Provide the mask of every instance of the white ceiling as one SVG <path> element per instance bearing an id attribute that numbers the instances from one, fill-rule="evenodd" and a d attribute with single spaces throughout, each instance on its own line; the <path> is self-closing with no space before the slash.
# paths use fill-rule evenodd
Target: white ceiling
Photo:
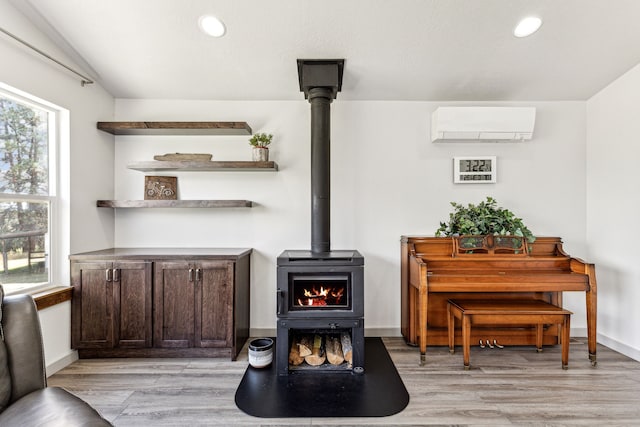
<path id="1" fill-rule="evenodd" d="M 361 100 L 424 100 L 435 101 L 586 100 L 640 61 L 640 0 L 108 0 L 12 0 L 37 26 L 57 40 L 71 56 L 75 50 L 77 62 L 116 97 L 233 100 L 303 100 L 298 85 L 296 59 L 345 58 L 344 84 L 338 99 Z M 217 39 L 202 35 L 197 26 L 198 17 L 207 13 L 216 15 L 227 24 L 227 36 Z M 519 18 L 534 14 L 544 19 L 541 29 L 529 38 L 517 39 L 511 33 Z"/>

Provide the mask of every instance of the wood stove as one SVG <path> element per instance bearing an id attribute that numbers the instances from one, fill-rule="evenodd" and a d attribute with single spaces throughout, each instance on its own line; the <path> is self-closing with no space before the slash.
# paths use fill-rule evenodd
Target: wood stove
<path id="1" fill-rule="evenodd" d="M 357 250 L 330 250 L 330 104 L 341 89 L 344 60 L 310 60 L 298 59 L 298 71 L 300 88 L 311 105 L 311 250 L 286 250 L 278 257 L 277 286 L 277 329 L 276 362 L 278 375 L 287 375 L 291 372 L 337 372 L 360 373 L 364 372 L 364 258 Z M 303 349 L 312 353 L 301 362 Z"/>
<path id="2" fill-rule="evenodd" d="M 277 258 L 277 313 L 278 317 L 277 334 L 276 364 L 279 375 L 286 375 L 293 371 L 327 371 L 363 373 L 364 362 L 364 258 L 357 250 L 337 250 L 321 254 L 308 251 L 286 250 Z M 320 337 L 320 354 L 327 353 L 331 340 L 340 337 L 341 341 L 340 350 L 347 360 L 337 364 L 329 358 L 322 363 L 314 365 L 304 362 L 296 365 L 289 362 L 292 345 L 297 345 L 304 336 Z M 351 354 L 347 357 L 343 342 L 345 336 L 351 346 Z"/>

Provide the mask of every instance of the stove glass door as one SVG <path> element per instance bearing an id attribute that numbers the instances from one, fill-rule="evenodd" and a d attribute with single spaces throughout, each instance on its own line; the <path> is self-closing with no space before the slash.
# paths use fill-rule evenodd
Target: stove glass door
<path id="1" fill-rule="evenodd" d="M 290 300 L 289 309 L 292 311 L 298 311 L 302 310 L 307 311 L 312 310 L 351 309 L 351 282 L 349 274 L 337 273 L 339 274 L 325 273 L 320 274 L 314 273 L 301 273 L 297 274 L 292 274 L 289 278 L 290 286 L 289 290 Z"/>

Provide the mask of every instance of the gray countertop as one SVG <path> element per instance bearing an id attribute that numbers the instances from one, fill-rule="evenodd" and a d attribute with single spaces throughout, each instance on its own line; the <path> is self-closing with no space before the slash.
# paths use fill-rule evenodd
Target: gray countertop
<path id="1" fill-rule="evenodd" d="M 140 260 L 151 259 L 155 260 L 170 259 L 209 259 L 213 258 L 228 259 L 236 259 L 251 254 L 253 248 L 169 248 L 164 247 L 160 248 L 112 248 L 94 251 L 71 254 L 69 260 L 89 260 L 112 259 L 131 259 Z"/>

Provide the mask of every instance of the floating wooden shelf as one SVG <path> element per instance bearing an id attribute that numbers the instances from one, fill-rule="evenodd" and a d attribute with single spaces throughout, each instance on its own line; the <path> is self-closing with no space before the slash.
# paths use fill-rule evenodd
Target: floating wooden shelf
<path id="1" fill-rule="evenodd" d="M 97 122 L 97 129 L 116 135 L 252 135 L 252 128 L 245 122 Z"/>
<path id="2" fill-rule="evenodd" d="M 210 161 L 206 162 L 196 161 L 146 161 L 142 162 L 136 162 L 128 164 L 127 168 L 144 172 L 151 171 L 278 171 L 278 165 L 272 161 L 263 162 L 243 161 Z"/>
<path id="3" fill-rule="evenodd" d="M 223 208 L 246 207 L 252 207 L 253 202 L 248 200 L 97 200 L 97 207 L 112 208 Z"/>

